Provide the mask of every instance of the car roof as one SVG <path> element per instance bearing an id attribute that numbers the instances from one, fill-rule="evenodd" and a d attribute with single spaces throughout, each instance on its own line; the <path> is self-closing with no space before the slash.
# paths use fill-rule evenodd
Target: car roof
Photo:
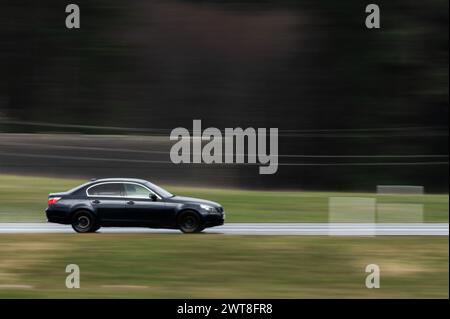
<path id="1" fill-rule="evenodd" d="M 92 184 L 100 182 L 134 182 L 143 184 L 149 182 L 146 180 L 134 178 L 101 178 L 103 179 L 98 179 L 92 180 Z"/>

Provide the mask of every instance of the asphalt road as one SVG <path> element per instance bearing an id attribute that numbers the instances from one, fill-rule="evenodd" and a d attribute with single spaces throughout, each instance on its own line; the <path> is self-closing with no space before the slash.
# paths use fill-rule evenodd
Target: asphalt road
<path id="1" fill-rule="evenodd" d="M 431 236 L 449 236 L 449 224 L 445 223 L 375 224 L 339 223 L 229 223 L 223 226 L 206 229 L 203 233 L 234 235 L 293 235 L 297 236 L 304 235 L 321 235 L 344 236 L 372 236 L 395 235 L 404 236 L 408 235 Z M 47 223 L 0 223 L 0 234 L 8 234 L 43 233 L 47 234 L 54 233 L 76 233 L 72 230 L 71 226 Z M 107 227 L 99 229 L 99 233 L 136 233 L 153 234 L 182 234 L 177 230 L 138 228 L 110 228 Z"/>

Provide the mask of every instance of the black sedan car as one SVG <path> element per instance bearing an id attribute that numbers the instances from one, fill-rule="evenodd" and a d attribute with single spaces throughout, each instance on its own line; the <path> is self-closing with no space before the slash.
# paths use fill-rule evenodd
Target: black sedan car
<path id="1" fill-rule="evenodd" d="M 223 225 L 225 216 L 223 208 L 220 204 L 211 201 L 174 195 L 160 187 L 145 180 L 139 179 L 109 178 L 91 181 L 66 192 L 49 194 L 48 203 L 46 214 L 49 222 L 64 224 L 71 224 L 75 231 L 81 233 L 95 232 L 101 227 L 118 226 L 180 229 L 183 233 L 192 233 L 201 232 L 204 228 Z"/>

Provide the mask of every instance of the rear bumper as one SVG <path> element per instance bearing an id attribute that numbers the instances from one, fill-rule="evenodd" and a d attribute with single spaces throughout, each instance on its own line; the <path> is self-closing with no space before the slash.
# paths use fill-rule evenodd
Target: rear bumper
<path id="1" fill-rule="evenodd" d="M 48 222 L 54 223 L 65 224 L 70 224 L 70 221 L 68 217 L 66 212 L 52 209 L 47 208 L 45 211 Z"/>

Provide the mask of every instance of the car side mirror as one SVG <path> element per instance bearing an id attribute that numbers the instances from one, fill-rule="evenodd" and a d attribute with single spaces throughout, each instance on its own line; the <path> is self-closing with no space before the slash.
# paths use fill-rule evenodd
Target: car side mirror
<path id="1" fill-rule="evenodd" d="M 150 194 L 149 196 L 152 201 L 157 201 L 157 196 L 154 194 Z"/>

